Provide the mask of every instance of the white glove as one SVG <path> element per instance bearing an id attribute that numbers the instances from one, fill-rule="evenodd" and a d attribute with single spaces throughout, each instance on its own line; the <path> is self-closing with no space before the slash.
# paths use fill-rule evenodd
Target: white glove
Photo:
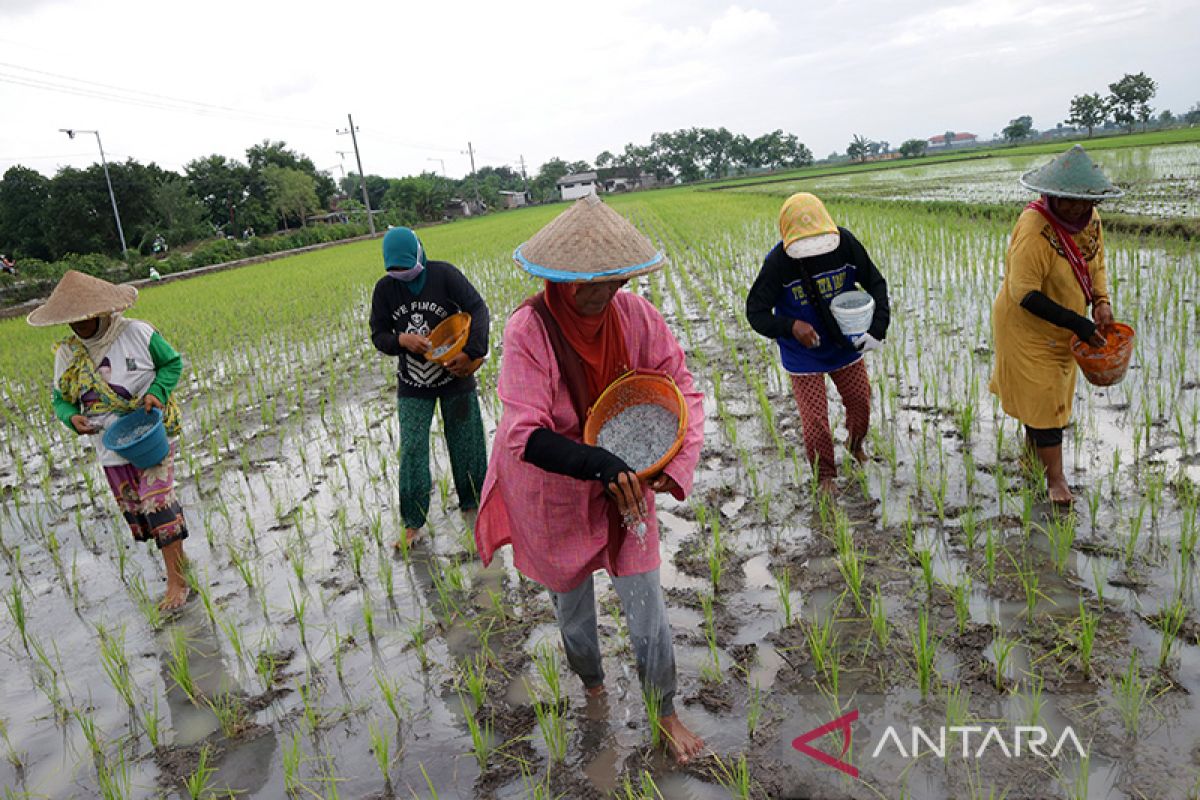
<path id="1" fill-rule="evenodd" d="M 868 333 L 864 333 L 855 343 L 858 351 L 864 353 L 880 349 L 883 345 L 883 341 L 877 339 Z"/>

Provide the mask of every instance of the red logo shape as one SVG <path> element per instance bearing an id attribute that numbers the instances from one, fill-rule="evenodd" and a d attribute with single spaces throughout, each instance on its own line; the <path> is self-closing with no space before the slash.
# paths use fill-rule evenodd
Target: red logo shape
<path id="1" fill-rule="evenodd" d="M 843 742 L 841 757 L 844 758 L 851 744 L 852 738 L 852 724 L 858 720 L 859 714 L 858 710 L 853 710 L 841 717 L 814 729 L 794 739 L 792 743 L 793 748 L 827 765 L 837 769 L 854 778 L 859 777 L 859 771 L 855 766 L 825 753 L 808 745 L 808 743 L 840 729 L 842 733 Z"/>

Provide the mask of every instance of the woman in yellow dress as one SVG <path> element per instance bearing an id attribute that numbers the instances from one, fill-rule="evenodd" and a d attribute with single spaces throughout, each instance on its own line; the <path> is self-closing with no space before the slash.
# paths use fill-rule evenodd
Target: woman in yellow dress
<path id="1" fill-rule="evenodd" d="M 1098 347 L 1105 343 L 1097 328 L 1114 322 L 1105 267 L 1103 236 L 1097 202 L 1124 194 L 1109 181 L 1078 144 L 1045 165 L 1022 176 L 1020 184 L 1042 196 L 1028 205 L 1019 217 L 1009 242 L 1004 280 L 992 310 L 995 362 L 989 389 L 1000 398 L 1004 411 L 1025 425 L 1027 447 L 1044 468 L 1050 501 L 1060 505 L 1070 504 L 1074 498 L 1064 475 L 1062 451 L 1063 430 L 1070 420 L 1077 369 L 1069 346 L 1073 335 Z"/>

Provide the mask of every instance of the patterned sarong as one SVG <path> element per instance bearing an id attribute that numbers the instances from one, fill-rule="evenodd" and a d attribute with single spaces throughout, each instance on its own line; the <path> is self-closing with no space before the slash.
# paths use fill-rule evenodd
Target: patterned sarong
<path id="1" fill-rule="evenodd" d="M 142 471 L 131 464 L 104 467 L 105 475 L 119 507 L 137 542 L 155 541 L 159 549 L 187 537 L 188 533 L 182 509 L 174 490 L 174 473 L 173 462 L 177 447 L 173 444 L 169 454 L 159 465 Z"/>

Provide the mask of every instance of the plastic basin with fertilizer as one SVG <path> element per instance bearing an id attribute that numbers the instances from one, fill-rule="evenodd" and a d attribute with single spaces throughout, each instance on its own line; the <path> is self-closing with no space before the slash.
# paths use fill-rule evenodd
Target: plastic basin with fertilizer
<path id="1" fill-rule="evenodd" d="M 633 371 L 617 379 L 606 388 L 589 411 L 583 430 L 584 444 L 602 447 L 622 459 L 643 481 L 655 477 L 681 449 L 689 415 L 682 394 L 671 377 L 650 371 Z"/>
<path id="2" fill-rule="evenodd" d="M 128 461 L 138 469 L 148 469 L 158 465 L 167 457 L 170 448 L 168 438 L 162 420 L 162 412 L 158 409 L 152 409 L 148 412 L 139 409 L 123 416 L 107 428 L 103 436 L 104 446 Z"/>
<path id="3" fill-rule="evenodd" d="M 1135 340 L 1135 330 L 1124 322 L 1098 326 L 1097 332 L 1106 339 L 1105 347 L 1095 348 L 1073 335 L 1071 342 L 1071 352 L 1085 377 L 1091 384 L 1098 386 L 1109 386 L 1120 382 L 1127 372 L 1133 352 Z"/>
<path id="4" fill-rule="evenodd" d="M 431 349 L 424 354 L 426 359 L 444 365 L 456 356 L 465 346 L 470 332 L 471 318 L 470 314 L 465 312 L 459 312 L 448 317 L 436 326 L 430 333 L 428 337 L 431 343 Z"/>
<path id="5" fill-rule="evenodd" d="M 871 295 L 861 290 L 853 290 L 836 295 L 830 302 L 830 309 L 839 327 L 845 335 L 853 341 L 867 332 L 874 316 L 875 302 Z"/>

